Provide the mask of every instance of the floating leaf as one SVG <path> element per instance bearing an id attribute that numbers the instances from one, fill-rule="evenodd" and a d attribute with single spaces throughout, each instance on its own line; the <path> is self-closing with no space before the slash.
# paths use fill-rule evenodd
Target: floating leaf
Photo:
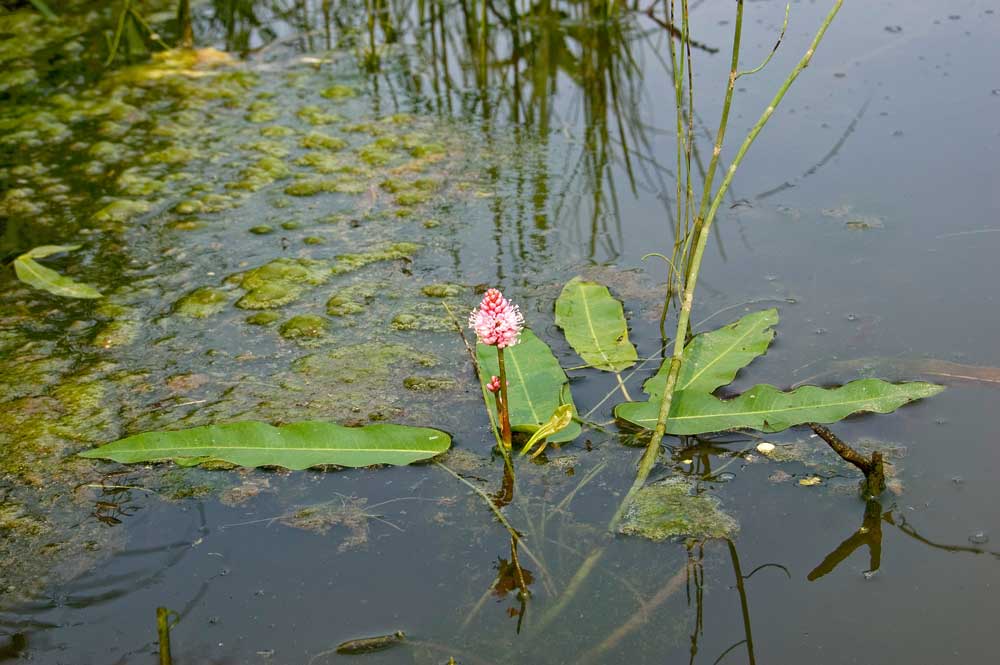
<path id="1" fill-rule="evenodd" d="M 618 372 L 634 365 L 638 358 L 636 350 L 629 340 L 627 325 L 621 302 L 612 297 L 607 287 L 595 282 L 584 281 L 576 276 L 565 285 L 555 305 L 555 322 L 563 330 L 568 342 L 587 364 L 600 370 Z"/>
<path id="2" fill-rule="evenodd" d="M 247 467 L 278 466 L 297 470 L 326 464 L 350 467 L 360 467 L 378 464 L 403 465 L 435 456 L 449 449 L 451 441 L 449 435 L 434 429 L 385 424 L 378 424 L 355 428 L 322 421 L 306 421 L 277 427 L 261 422 L 245 421 L 176 431 L 152 432 L 132 436 L 79 454 L 83 457 L 109 459 L 123 463 L 173 460 L 186 465 L 214 461 L 220 461 Z"/>
<path id="3" fill-rule="evenodd" d="M 757 385 L 733 399 L 723 400 L 706 393 L 688 390 L 674 393 L 666 432 L 677 435 L 689 435 L 743 428 L 767 432 L 777 432 L 792 426 L 809 422 L 832 423 L 853 414 L 863 412 L 888 413 L 911 401 L 932 396 L 944 390 L 942 386 L 920 382 L 895 384 L 876 379 L 861 379 L 837 388 L 805 386 L 786 393 L 770 385 Z M 615 411 L 616 416 L 644 428 L 655 428 L 659 407 L 659 400 L 619 404 Z"/>
<path id="4" fill-rule="evenodd" d="M 691 485 L 687 480 L 675 477 L 645 486 L 636 493 L 627 510 L 620 531 L 625 534 L 642 536 L 655 541 L 662 541 L 672 537 L 713 538 L 725 538 L 733 536 L 738 530 L 738 522 L 721 509 L 719 499 L 709 495 L 692 493 Z"/>
<path id="5" fill-rule="evenodd" d="M 71 251 L 78 249 L 80 245 L 66 246 L 45 245 L 33 249 L 17 257 L 13 263 L 15 272 L 19 280 L 33 287 L 47 291 L 58 296 L 86 299 L 101 297 L 101 293 L 89 285 L 77 282 L 39 264 L 34 258 L 43 258 L 54 254 Z"/>
<path id="6" fill-rule="evenodd" d="M 70 252 L 80 249 L 81 245 L 44 245 L 36 247 L 21 255 L 19 258 L 25 258 L 34 259 L 45 258 L 52 255 L 61 253 Z"/>
<path id="7" fill-rule="evenodd" d="M 778 313 L 776 309 L 769 309 L 747 315 L 735 322 L 712 331 L 697 335 L 686 345 L 676 389 L 709 393 L 732 382 L 739 370 L 746 366 L 757 357 L 765 353 L 774 336 L 774 331 L 771 327 L 778 323 Z M 658 403 L 663 394 L 670 362 L 667 358 L 656 374 L 644 383 L 643 390 L 650 395 L 650 400 Z"/>
<path id="8" fill-rule="evenodd" d="M 544 424 L 561 404 L 572 405 L 574 416 L 576 412 L 568 386 L 568 378 L 548 346 L 529 329 L 525 329 L 518 344 L 504 350 L 508 384 L 508 398 L 510 402 L 510 420 L 513 431 L 534 432 Z M 496 347 L 477 344 L 477 356 L 483 380 L 488 381 L 491 375 L 499 375 Z M 573 420 L 565 429 L 548 438 L 550 442 L 564 442 L 574 440 L 581 432 L 580 424 Z M 489 399 L 489 408 L 496 419 L 495 403 Z"/>

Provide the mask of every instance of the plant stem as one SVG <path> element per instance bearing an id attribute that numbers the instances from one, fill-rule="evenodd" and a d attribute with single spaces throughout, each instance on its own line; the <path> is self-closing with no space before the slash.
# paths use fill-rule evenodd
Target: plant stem
<path id="1" fill-rule="evenodd" d="M 499 392 L 501 398 L 502 406 L 502 410 L 499 414 L 501 436 L 505 449 L 509 451 L 512 447 L 512 435 L 509 414 L 509 404 L 503 348 L 497 346 L 500 387 Z"/>
<path id="2" fill-rule="evenodd" d="M 741 42 L 743 10 L 744 4 L 743 0 L 737 0 L 737 3 L 730 71 L 718 130 L 713 148 L 713 152 L 705 176 L 701 201 L 693 232 L 696 243 L 703 229 L 710 199 L 715 176 L 728 124 L 728 119 L 735 87 L 735 82 L 738 77 L 739 55 Z M 685 283 L 690 276 L 691 265 L 690 260 L 685 269 Z"/>
<path id="3" fill-rule="evenodd" d="M 844 0 L 836 0 L 820 27 L 807 51 L 780 87 L 768 106 L 744 140 L 721 184 L 704 219 L 702 232 L 697 237 L 691 262 L 691 274 L 685 284 L 672 356 L 656 425 L 651 438 L 640 460 L 635 479 L 609 523 L 609 531 L 615 531 L 634 496 L 644 485 L 654 466 L 666 428 L 674 391 L 681 366 L 685 340 L 700 268 L 710 229 L 718 209 L 737 169 L 749 148 L 771 116 L 793 82 L 809 63 L 826 31 L 842 5 Z M 559 601 L 546 612 L 536 629 L 541 630 L 564 609 L 603 556 L 607 546 L 602 546 L 590 554 L 571 580 Z M 742 0 L 738 1 L 738 10 L 742 12 Z"/>
<path id="4" fill-rule="evenodd" d="M 190 0 L 179 0 L 177 15 L 177 19 L 181 35 L 180 44 L 182 48 L 189 49 L 193 47 L 194 42 L 194 38 Z"/>
<path id="5" fill-rule="evenodd" d="M 719 207 L 736 171 L 750 147 L 768 121 L 794 81 L 811 60 L 826 31 L 842 5 L 844 0 L 836 0 L 817 32 L 809 48 L 780 87 L 765 110 L 745 138 L 716 193 L 699 232 L 697 228 L 693 254 L 690 261 L 690 272 L 684 288 L 671 362 L 668 373 L 666 385 L 653 434 L 640 462 L 635 481 L 623 500 L 611 522 L 612 530 L 617 526 L 626 508 L 636 493 L 644 484 L 655 463 L 661 442 L 664 437 L 677 378 L 681 367 L 684 345 L 680 341 L 686 338 L 699 273 L 710 230 Z M 738 12 L 742 13 L 742 0 L 738 0 Z M 723 111 L 728 116 L 728 104 Z M 717 147 L 722 143 L 717 139 Z"/>
<path id="6" fill-rule="evenodd" d="M 172 665 L 170 642 L 170 630 L 169 619 L 170 611 L 164 607 L 158 607 L 156 610 L 158 638 L 159 642 L 159 665 Z"/>

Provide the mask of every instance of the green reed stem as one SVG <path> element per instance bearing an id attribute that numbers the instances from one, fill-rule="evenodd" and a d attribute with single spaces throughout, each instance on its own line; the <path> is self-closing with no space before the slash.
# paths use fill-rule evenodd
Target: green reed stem
<path id="1" fill-rule="evenodd" d="M 737 4 L 730 71 L 717 133 L 709 166 L 706 172 L 701 201 L 693 232 L 693 236 L 695 243 L 701 234 L 710 200 L 715 175 L 725 137 L 732 100 L 738 75 L 739 57 L 741 41 L 744 0 L 737 0 Z M 685 271 L 685 282 L 690 277 L 691 267 L 690 256 Z"/>
<path id="2" fill-rule="evenodd" d="M 170 644 L 170 627 L 169 620 L 171 611 L 164 607 L 158 607 L 156 611 L 159 648 L 159 665 L 172 665 L 171 649 Z"/>
<path id="3" fill-rule="evenodd" d="M 614 530 L 635 494 L 645 483 L 655 463 L 666 427 L 678 375 L 681 368 L 684 346 L 679 340 L 684 340 L 688 327 L 699 273 L 711 226 L 725 193 L 748 150 L 770 118 L 794 81 L 810 62 L 827 29 L 843 4 L 843 0 L 836 0 L 817 32 L 809 48 L 780 87 L 765 110 L 745 138 L 716 193 L 696 239 L 690 265 L 690 274 L 686 282 L 677 326 L 676 339 L 665 388 L 653 434 L 641 459 L 635 480 L 616 512 L 609 526 Z M 716 154 L 712 157 L 717 156 L 722 141 L 717 140 Z M 738 12 L 742 13 L 742 0 L 738 0 Z M 728 101 L 724 113 L 728 116 Z M 736 80 L 733 74 L 731 81 Z"/>
<path id="4" fill-rule="evenodd" d="M 665 431 L 673 396 L 682 362 L 685 335 L 689 324 L 696 285 L 710 229 L 718 209 L 738 167 L 752 144 L 802 70 L 809 64 L 819 44 L 843 3 L 843 0 L 836 0 L 820 27 L 807 51 L 780 87 L 768 106 L 745 138 L 712 201 L 704 220 L 702 232 L 697 237 L 691 262 L 691 276 L 685 283 L 673 352 L 668 371 L 666 387 L 660 405 L 656 427 L 640 461 L 634 481 L 609 523 L 608 531 L 615 532 L 635 494 L 644 486 L 654 466 Z M 606 552 L 606 544 L 593 551 L 576 572 L 559 601 L 545 613 L 536 628 L 540 631 L 559 615 L 569 603 Z M 742 0 L 738 1 L 738 11 L 742 13 Z M 728 108 L 724 111 L 728 119 Z"/>

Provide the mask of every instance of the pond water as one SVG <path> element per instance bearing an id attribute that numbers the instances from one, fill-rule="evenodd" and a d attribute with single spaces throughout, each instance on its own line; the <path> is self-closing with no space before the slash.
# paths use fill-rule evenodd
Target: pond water
<path id="1" fill-rule="evenodd" d="M 74 458 L 76 452 L 137 432 L 242 420 L 327 419 L 349 424 L 385 421 L 444 428 L 455 441 L 444 462 L 482 490 L 495 491 L 503 475 L 472 368 L 441 302 L 465 317 L 485 286 L 500 286 L 567 368 L 581 363 L 554 324 L 553 301 L 574 274 L 601 281 L 623 302 L 643 364 L 625 382 L 634 397 L 659 364 L 665 266 L 645 254 L 671 248 L 676 186 L 675 118 L 666 29 L 645 11 L 568 2 L 493 6 L 484 47 L 476 3 L 369 3 L 305 1 L 217 0 L 193 4 L 197 52 L 165 52 L 136 28 L 111 66 L 103 63 L 121 3 L 51 3 L 59 19 L 46 22 L 27 2 L 0 15 L 0 255 L 7 261 L 40 244 L 82 245 L 44 264 L 105 294 L 95 301 L 59 298 L 21 283 L 5 265 L 0 282 L 0 662 L 139 663 L 157 659 L 156 607 L 178 613 L 172 631 L 173 663 L 464 663 L 860 662 L 967 663 L 996 659 L 991 634 L 1000 605 L 999 457 L 992 417 L 1000 374 L 995 257 L 1000 245 L 997 151 L 1000 146 L 1000 9 L 987 2 L 846 3 L 817 52 L 742 163 L 718 217 L 694 307 L 695 331 L 711 329 L 756 309 L 779 308 L 776 342 L 727 389 L 735 393 L 758 383 L 832 385 L 863 376 L 946 383 L 945 392 L 886 416 L 859 415 L 832 426 L 843 439 L 885 451 L 893 469 L 889 491 L 866 505 L 856 490 L 858 476 L 804 427 L 766 436 L 784 455 L 762 456 L 752 436 L 668 439 L 651 479 L 682 478 L 731 518 L 730 538 L 653 542 L 604 529 L 633 479 L 644 436 L 609 424 L 547 452 L 544 464 L 519 464 L 516 500 L 504 510 L 529 545 L 530 600 L 519 602 L 508 535 L 479 496 L 438 466 L 291 472 L 118 465 Z M 729 69 L 735 3 L 694 1 L 690 3 L 697 168 L 708 163 Z M 763 71 L 738 80 L 722 168 L 809 43 L 831 2 L 795 2 L 781 47 Z M 784 4 L 746 2 L 741 64 L 748 69 L 765 59 L 782 27 Z M 613 375 L 570 370 L 574 402 L 597 422 L 611 421 Z M 399 631 L 407 637 L 391 649 L 356 657 L 333 653 L 339 642 Z M 175 41 L 172 2 L 147 3 L 139 10 L 166 42 Z M 569 605 L 557 605 L 581 565 L 596 563 Z"/>

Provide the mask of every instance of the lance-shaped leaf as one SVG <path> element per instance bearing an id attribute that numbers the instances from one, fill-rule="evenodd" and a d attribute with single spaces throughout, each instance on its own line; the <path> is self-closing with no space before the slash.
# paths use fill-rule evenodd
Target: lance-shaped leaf
<path id="1" fill-rule="evenodd" d="M 775 334 L 772 327 L 778 323 L 778 313 L 775 308 L 748 314 L 735 322 L 709 332 L 699 334 L 690 341 L 685 348 L 676 390 L 711 393 L 720 387 L 731 383 L 740 370 L 766 351 Z M 650 401 L 658 402 L 662 398 L 670 363 L 669 359 L 662 363 L 658 373 L 646 381 L 642 389 L 650 396 Z"/>
<path id="2" fill-rule="evenodd" d="M 587 364 L 600 370 L 618 372 L 634 365 L 637 360 L 637 351 L 629 340 L 627 325 L 621 302 L 612 297 L 607 287 L 599 283 L 586 281 L 576 276 L 565 285 L 555 304 L 555 322 L 563 330 L 568 342 Z"/>
<path id="3" fill-rule="evenodd" d="M 574 417 L 577 413 L 568 385 L 568 378 L 549 347 L 529 329 L 523 329 L 519 343 L 504 350 L 505 365 L 508 383 L 508 397 L 510 404 L 510 421 L 513 430 L 532 433 L 547 422 L 558 407 L 563 404 L 572 405 Z M 499 375 L 496 347 L 478 344 L 476 352 L 482 379 L 488 382 L 491 375 Z M 574 420 L 568 426 L 549 438 L 550 442 L 564 442 L 574 440 L 581 432 L 580 424 Z M 487 402 L 496 422 L 497 414 L 492 396 Z"/>
<path id="4" fill-rule="evenodd" d="M 100 298 L 102 293 L 89 285 L 77 282 L 54 271 L 38 263 L 33 259 L 46 257 L 58 253 L 76 250 L 79 246 L 61 246 L 47 245 L 35 248 L 17 257 L 13 263 L 15 272 L 19 280 L 33 287 L 41 289 L 58 296 L 87 299 Z"/>
<path id="5" fill-rule="evenodd" d="M 837 388 L 805 386 L 786 393 L 770 385 L 757 385 L 733 399 L 722 400 L 704 392 L 690 390 L 675 392 L 667 422 L 667 432 L 676 435 L 689 435 L 743 428 L 767 432 L 780 431 L 792 426 L 809 422 L 832 423 L 853 414 L 865 412 L 888 413 L 909 402 L 934 395 L 944 390 L 942 386 L 921 382 L 895 384 L 876 379 L 861 379 Z M 660 400 L 619 404 L 615 411 L 616 416 L 644 428 L 655 428 Z"/>
<path id="6" fill-rule="evenodd" d="M 245 421 L 173 431 L 152 432 L 136 435 L 80 453 L 81 457 L 107 459 L 127 463 L 173 460 L 185 466 L 210 461 L 220 461 L 247 467 L 276 466 L 297 470 L 319 465 L 336 465 L 348 467 L 360 467 L 378 464 L 403 465 L 435 456 L 448 450 L 451 440 L 449 435 L 439 430 L 388 424 L 378 424 L 361 427 L 345 427 L 334 423 L 319 421 L 306 421 L 276 427 L 262 422 Z"/>

